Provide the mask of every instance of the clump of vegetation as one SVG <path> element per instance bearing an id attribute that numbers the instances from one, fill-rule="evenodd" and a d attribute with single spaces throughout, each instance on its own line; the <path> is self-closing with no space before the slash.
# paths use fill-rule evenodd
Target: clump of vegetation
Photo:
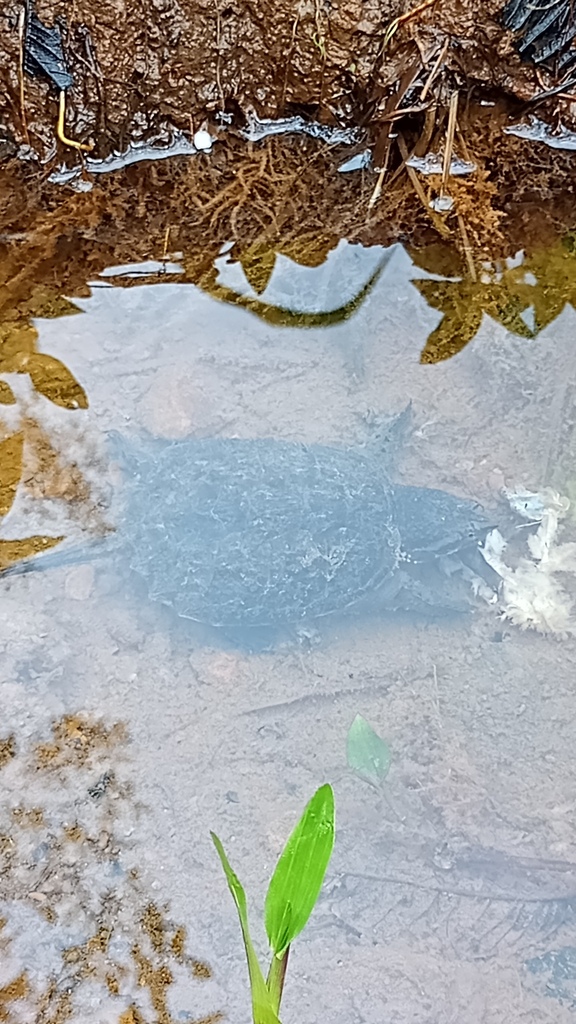
<path id="1" fill-rule="evenodd" d="M 319 788 L 307 805 L 299 822 L 291 834 L 281 855 L 269 885 L 265 903 L 265 925 L 269 943 L 273 954 L 267 977 L 263 973 L 250 936 L 245 891 L 229 863 L 220 840 L 215 834 L 211 834 L 225 873 L 228 886 L 237 908 L 246 953 L 251 989 L 253 1024 L 280 1024 L 278 1016 L 284 985 L 290 947 L 295 937 L 303 930 L 317 901 L 334 844 L 335 822 L 334 794 L 330 784 Z"/>

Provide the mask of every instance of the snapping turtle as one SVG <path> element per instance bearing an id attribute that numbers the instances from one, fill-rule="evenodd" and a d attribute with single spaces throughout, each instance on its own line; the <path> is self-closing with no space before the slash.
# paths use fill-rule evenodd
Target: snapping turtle
<path id="1" fill-rule="evenodd" d="M 442 603 L 441 596 L 426 591 L 426 565 L 450 574 L 456 566 L 474 565 L 474 553 L 492 525 L 477 504 L 439 490 L 392 485 L 379 459 L 368 450 L 356 450 L 275 440 L 206 439 L 155 443 L 150 448 L 133 449 L 124 455 L 130 469 L 123 529 L 129 543 L 131 567 L 144 578 L 150 597 L 173 607 L 179 615 L 217 627 L 293 625 L 368 605 L 391 609 L 421 603 Z"/>
<path id="2" fill-rule="evenodd" d="M 477 504 L 439 490 L 391 484 L 381 459 L 367 448 L 358 450 L 267 439 L 253 440 L 209 438 L 135 445 L 115 436 L 125 470 L 124 506 L 114 543 L 128 548 L 130 565 L 144 580 L 151 598 L 172 607 L 181 616 L 212 626 L 236 629 L 290 626 L 363 607 L 387 610 L 425 606 L 451 607 L 446 578 L 457 570 L 469 579 L 473 574 L 475 552 L 492 525 Z M 73 552 L 61 551 L 35 558 L 31 568 L 78 560 Z M 479 559 L 485 578 L 491 570 Z"/>

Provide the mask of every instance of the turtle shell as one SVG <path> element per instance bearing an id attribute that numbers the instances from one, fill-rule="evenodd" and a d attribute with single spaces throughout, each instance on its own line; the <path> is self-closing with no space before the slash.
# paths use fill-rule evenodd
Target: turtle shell
<path id="1" fill-rule="evenodd" d="M 377 460 L 362 452 L 272 440 L 208 439 L 154 444 L 131 453 L 123 531 L 131 548 L 130 564 L 145 580 L 151 597 L 173 607 L 179 615 L 214 626 L 296 624 L 306 618 L 315 619 L 348 609 L 391 577 L 399 559 L 400 537 L 393 518 L 393 488 Z"/>

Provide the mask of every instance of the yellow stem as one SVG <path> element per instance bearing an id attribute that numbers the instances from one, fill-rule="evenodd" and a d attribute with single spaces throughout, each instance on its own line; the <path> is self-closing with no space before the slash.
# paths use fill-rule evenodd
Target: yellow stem
<path id="1" fill-rule="evenodd" d="M 59 113 L 57 127 L 57 136 L 62 143 L 78 150 L 89 152 L 93 149 L 93 144 L 85 144 L 66 138 L 64 124 L 65 119 L 66 97 L 65 90 L 61 90 L 59 101 Z"/>

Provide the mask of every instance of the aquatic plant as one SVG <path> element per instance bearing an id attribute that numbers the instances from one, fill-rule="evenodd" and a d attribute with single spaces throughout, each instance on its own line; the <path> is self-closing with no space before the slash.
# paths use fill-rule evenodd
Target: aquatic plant
<path id="1" fill-rule="evenodd" d="M 335 820 L 334 794 L 331 786 L 327 784 L 319 788 L 307 805 L 301 818 L 286 843 L 268 887 L 265 903 L 265 925 L 269 944 L 273 954 L 267 977 L 263 973 L 250 936 L 245 891 L 227 858 L 220 840 L 212 831 L 211 836 L 221 861 L 229 888 L 238 912 L 246 954 L 251 989 L 253 1024 L 280 1024 L 278 1016 L 284 985 L 290 947 L 294 939 L 304 928 L 317 901 L 334 844 Z"/>

